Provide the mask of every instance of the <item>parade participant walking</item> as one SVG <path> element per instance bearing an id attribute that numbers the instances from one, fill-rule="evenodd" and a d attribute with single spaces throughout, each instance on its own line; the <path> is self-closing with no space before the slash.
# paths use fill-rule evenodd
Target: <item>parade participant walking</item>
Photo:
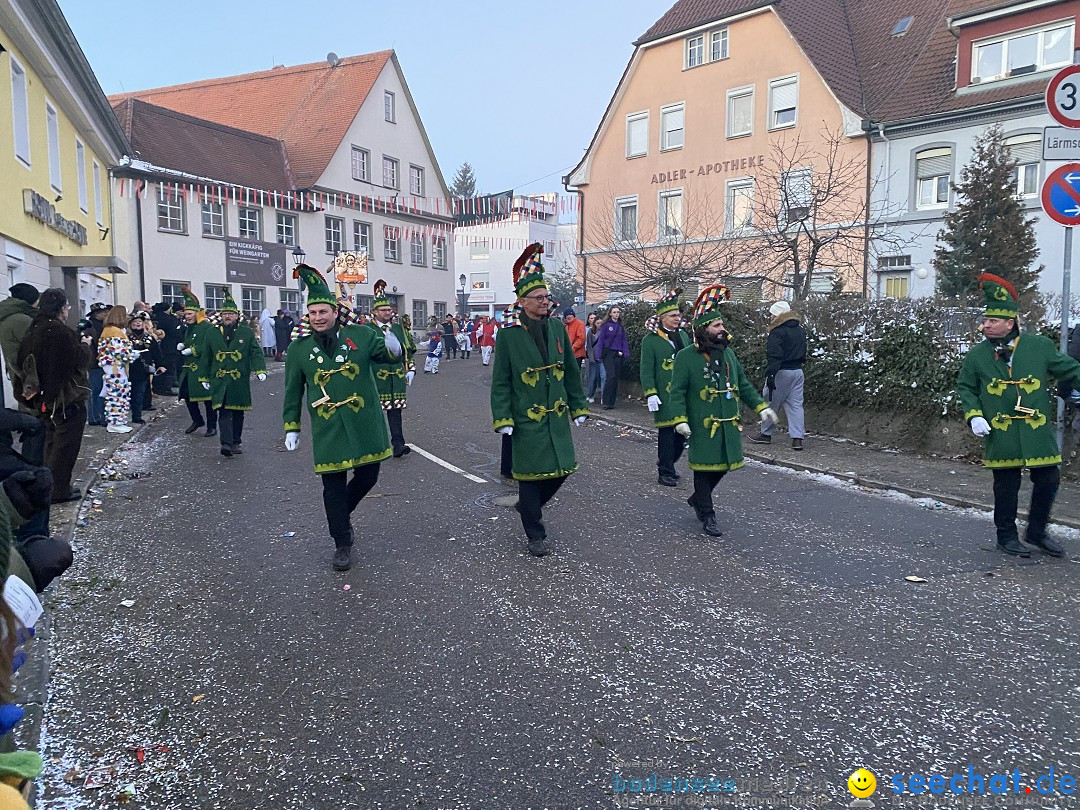
<path id="1" fill-rule="evenodd" d="M 603 386 L 602 401 L 603 409 L 612 409 L 616 406 L 619 380 L 625 359 L 629 356 L 629 346 L 627 336 L 621 321 L 621 309 L 616 306 L 609 311 L 607 319 L 598 329 L 598 337 L 595 351 L 604 366 L 606 378 Z"/>
<path id="2" fill-rule="evenodd" d="M 497 337 L 491 384 L 491 405 L 494 429 L 499 433 L 511 436 L 513 476 L 519 483 L 519 500 L 517 506 L 528 542 L 529 553 L 539 558 L 550 551 L 541 511 L 577 466 L 570 428 L 571 419 L 577 426 L 583 424 L 589 413 L 582 391 L 579 371 L 565 328 L 560 320 L 550 317 L 549 297 L 541 261 L 543 246 L 536 242 L 527 248 L 514 265 L 513 272 L 517 303 Z"/>
<path id="3" fill-rule="evenodd" d="M 276 353 L 275 360 L 282 363 L 289 344 L 291 332 L 295 325 L 295 322 L 288 311 L 280 310 L 274 320 L 275 326 Z"/>
<path id="4" fill-rule="evenodd" d="M 1062 459 L 1051 420 L 1050 377 L 1075 387 L 1080 386 L 1080 362 L 1059 352 L 1050 339 L 1035 333 L 1019 334 L 1019 301 L 1014 286 L 996 275 L 984 273 L 978 279 L 986 303 L 981 325 L 985 339 L 966 353 L 957 384 L 965 416 L 974 435 L 984 438 L 984 465 L 993 472 L 994 518 L 999 551 L 1027 558 L 1031 551 L 1020 542 L 1016 522 L 1019 491 L 1023 469 L 1028 467 L 1033 486 L 1025 542 L 1055 557 L 1063 557 L 1066 549 L 1045 531 L 1059 486 Z"/>
<path id="5" fill-rule="evenodd" d="M 458 330 L 456 323 L 452 315 L 447 314 L 442 325 L 444 346 L 444 353 L 449 355 L 445 358 L 448 360 L 457 358 L 458 345 L 456 337 Z"/>
<path id="6" fill-rule="evenodd" d="M 726 473 L 744 466 L 741 431 L 741 405 L 745 404 L 756 412 L 763 421 L 776 421 L 776 415 L 761 398 L 746 376 L 734 353 L 729 347 L 730 338 L 724 327 L 720 304 L 731 296 L 724 285 L 713 285 L 702 291 L 695 303 L 693 314 L 694 346 L 683 349 L 676 356 L 672 374 L 670 405 L 676 416 L 676 431 L 689 440 L 688 461 L 694 476 L 694 492 L 687 501 L 694 510 L 706 534 L 719 537 L 722 533 L 717 524 L 712 496 L 713 490 Z"/>
<path id="7" fill-rule="evenodd" d="M 393 323 L 394 311 L 391 302 L 385 295 L 386 282 L 380 278 L 373 286 L 374 298 L 372 309 L 372 320 L 366 326 L 383 334 L 392 332 L 403 348 L 402 355 L 387 363 L 376 362 L 373 366 L 375 381 L 382 407 L 386 414 L 394 457 L 399 458 L 411 452 L 403 437 L 402 413 L 407 403 L 407 392 L 415 375 L 415 365 L 412 360 L 416 347 L 411 336 L 400 323 Z"/>
<path id="8" fill-rule="evenodd" d="M 585 326 L 576 316 L 575 311 L 571 308 L 567 308 L 563 314 L 563 322 L 572 346 L 574 357 L 580 368 L 583 364 L 586 356 L 585 345 Z"/>
<path id="9" fill-rule="evenodd" d="M 144 395 L 154 376 L 159 373 L 165 373 L 164 361 L 159 342 L 151 332 L 151 322 L 149 314 L 144 311 L 132 316 L 129 321 L 128 335 L 137 358 L 130 363 L 129 376 L 131 383 L 131 406 L 132 424 L 143 424 L 142 414 L 144 402 Z"/>
<path id="10" fill-rule="evenodd" d="M 212 407 L 218 415 L 221 455 L 228 457 L 241 453 L 242 436 L 246 411 L 252 408 L 250 377 L 253 372 L 262 383 L 267 378 L 265 360 L 253 331 L 247 325 L 240 323 L 240 310 L 227 288 L 220 310 L 222 325 L 209 331 L 206 343 L 210 373 Z"/>
<path id="11" fill-rule="evenodd" d="M 284 429 L 286 450 L 295 451 L 299 445 L 302 412 L 306 411 L 310 418 L 315 472 L 322 477 L 324 507 L 330 533 L 336 548 L 332 563 L 335 570 L 344 571 L 351 567 L 354 536 L 350 516 L 377 481 L 381 462 L 393 454 L 373 375 L 374 363 L 389 363 L 402 356 L 402 347 L 394 333 L 364 327 L 348 305 L 338 302 L 316 269 L 300 264 L 294 271 L 294 277 L 301 277 L 308 291 L 307 314 L 295 328 L 285 367 Z M 350 469 L 353 478 L 346 480 Z"/>
<path id="12" fill-rule="evenodd" d="M 180 321 L 170 310 L 166 303 L 162 302 L 153 306 L 152 311 L 153 324 L 163 333 L 159 341 L 165 371 L 154 376 L 152 385 L 153 393 L 167 395 L 175 394 L 181 359 L 178 344 L 182 341 L 184 328 Z"/>
<path id="13" fill-rule="evenodd" d="M 114 306 L 109 310 L 103 323 L 103 329 L 98 342 L 98 362 L 103 374 L 103 393 L 107 431 L 111 433 L 128 433 L 133 429 L 129 424 L 131 413 L 131 385 L 129 375 L 129 364 L 139 357 L 127 335 L 128 318 L 126 308 L 122 306 Z"/>
<path id="14" fill-rule="evenodd" d="M 768 311 L 772 317 L 767 342 L 767 355 L 765 396 L 771 407 L 777 411 L 783 406 L 793 449 L 801 452 L 805 435 L 803 398 L 804 390 L 804 374 L 802 367 L 805 360 L 807 341 L 806 331 L 801 325 L 799 315 L 792 311 L 787 301 L 776 301 Z M 751 442 L 769 445 L 775 424 L 769 423 L 757 434 L 748 437 Z"/>
<path id="15" fill-rule="evenodd" d="M 496 340 L 496 336 L 499 328 L 495 321 L 489 316 L 483 315 L 476 331 L 477 343 L 480 349 L 482 362 L 484 366 L 489 365 Z"/>
<path id="16" fill-rule="evenodd" d="M 216 328 L 208 320 L 199 300 L 188 288 L 184 287 L 182 293 L 185 301 L 183 313 L 184 321 L 187 325 L 183 342 L 177 345 L 184 362 L 180 370 L 178 399 L 185 401 L 192 423 L 185 431 L 185 435 L 193 433 L 205 425 L 206 429 L 204 436 L 211 437 L 217 434 L 217 414 L 211 405 L 209 356 L 206 344 L 210 331 Z M 205 421 L 200 411 L 199 403 L 205 403 Z"/>
<path id="17" fill-rule="evenodd" d="M 428 351 L 425 358 L 424 369 L 424 373 L 438 374 L 439 370 L 440 362 L 443 348 L 443 338 L 441 329 L 437 325 L 432 327 L 428 334 Z"/>
<path id="18" fill-rule="evenodd" d="M 685 447 L 685 438 L 674 430 L 680 414 L 673 408 L 670 393 L 675 354 L 691 344 L 691 339 L 681 327 L 682 317 L 679 307 L 679 300 L 682 290 L 676 289 L 659 300 L 655 315 L 647 321 L 645 334 L 641 343 L 640 378 L 648 409 L 653 414 L 654 422 L 658 429 L 657 452 L 658 484 L 675 487 L 680 479 L 674 467 Z"/>

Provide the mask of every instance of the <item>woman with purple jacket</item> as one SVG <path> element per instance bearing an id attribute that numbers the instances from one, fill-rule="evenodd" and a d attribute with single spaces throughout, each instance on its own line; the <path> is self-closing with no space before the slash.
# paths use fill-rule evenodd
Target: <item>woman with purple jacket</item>
<path id="1" fill-rule="evenodd" d="M 616 403 L 619 378 L 625 358 L 629 355 L 629 347 L 626 333 L 621 321 L 621 310 L 616 305 L 609 312 L 607 321 L 599 327 L 595 351 L 604 366 L 606 377 L 603 389 L 602 400 L 603 409 L 613 409 Z"/>

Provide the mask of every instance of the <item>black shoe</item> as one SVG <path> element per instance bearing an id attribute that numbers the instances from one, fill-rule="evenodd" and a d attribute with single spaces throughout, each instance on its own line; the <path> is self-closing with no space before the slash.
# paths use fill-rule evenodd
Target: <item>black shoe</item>
<path id="1" fill-rule="evenodd" d="M 771 435 L 765 435 L 760 433 L 753 435 L 748 435 L 749 441 L 756 444 L 771 444 Z"/>
<path id="2" fill-rule="evenodd" d="M 145 420 L 141 419 L 132 419 L 131 422 L 133 424 L 146 424 Z"/>
<path id="3" fill-rule="evenodd" d="M 333 569 L 336 571 L 348 571 L 352 566 L 352 560 L 351 556 L 352 546 L 346 546 L 338 547 L 335 551 L 332 562 Z"/>
<path id="4" fill-rule="evenodd" d="M 710 516 L 703 521 L 703 531 L 707 534 L 714 537 L 718 537 L 722 536 L 722 532 L 719 528 L 716 522 L 715 516 Z"/>
<path id="5" fill-rule="evenodd" d="M 792 439 L 792 445 L 793 449 L 797 451 L 803 451 L 803 439 Z"/>
<path id="6" fill-rule="evenodd" d="M 678 478 L 673 476 L 660 474 L 658 478 L 658 484 L 663 486 L 674 487 L 678 486 Z"/>
<path id="7" fill-rule="evenodd" d="M 610 410 L 614 408 L 614 406 L 604 405 L 601 407 L 605 410 Z"/>
<path id="8" fill-rule="evenodd" d="M 81 500 L 83 496 L 82 490 L 74 486 L 66 497 L 56 498 L 51 499 L 51 504 L 58 504 Z"/>
<path id="9" fill-rule="evenodd" d="M 542 557 L 548 554 L 550 550 L 545 539 L 530 539 L 528 543 L 528 550 L 530 554 L 535 557 Z"/>
<path id="10" fill-rule="evenodd" d="M 232 448 L 230 445 L 222 444 L 220 451 L 221 455 L 228 457 L 232 457 L 234 453 Z"/>
<path id="11" fill-rule="evenodd" d="M 155 411 L 157 410 L 156 406 L 144 406 L 142 410 L 145 412 L 146 411 Z"/>
<path id="12" fill-rule="evenodd" d="M 698 520 L 704 522 L 705 518 L 702 514 L 699 508 L 694 499 L 693 494 L 687 498 L 687 502 L 694 510 L 696 516 Z"/>
<path id="13" fill-rule="evenodd" d="M 203 424 L 193 423 L 183 432 L 186 434 L 191 434 L 195 432 L 204 426 Z"/>
<path id="14" fill-rule="evenodd" d="M 202 434 L 206 437 L 212 437 L 218 434 L 216 428 L 209 428 Z"/>
<path id="15" fill-rule="evenodd" d="M 1066 556 L 1066 552 L 1063 546 L 1056 540 L 1044 534 L 1039 539 L 1034 539 L 1029 537 L 1025 539 L 1026 543 L 1039 548 L 1047 554 L 1051 556 L 1060 558 Z"/>
<path id="16" fill-rule="evenodd" d="M 399 458 L 411 453 L 411 449 L 407 446 L 403 446 L 403 447 L 394 451 L 393 456 L 395 458 Z"/>
<path id="17" fill-rule="evenodd" d="M 1022 544 L 1015 537 L 1003 542 L 998 541 L 997 546 L 998 550 L 1004 553 L 1025 558 L 1031 556 L 1031 551 Z"/>
<path id="18" fill-rule="evenodd" d="M 235 455 L 239 455 L 244 453 L 240 445 L 232 445 L 232 453 Z"/>

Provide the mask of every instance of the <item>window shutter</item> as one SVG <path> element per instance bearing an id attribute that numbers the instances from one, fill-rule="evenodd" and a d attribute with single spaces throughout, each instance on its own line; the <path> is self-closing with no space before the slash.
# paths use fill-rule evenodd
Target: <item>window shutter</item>
<path id="1" fill-rule="evenodd" d="M 646 153 L 648 138 L 647 130 L 648 118 L 638 118 L 630 121 L 629 153 L 632 155 L 638 155 Z"/>
<path id="2" fill-rule="evenodd" d="M 1019 136 L 1015 138 L 1006 139 L 1005 143 L 1008 147 L 1013 159 L 1018 164 L 1038 163 L 1041 159 L 1041 138 L 1037 136 Z"/>
<path id="3" fill-rule="evenodd" d="M 797 81 L 792 81 L 781 84 L 774 85 L 772 89 L 773 113 L 779 110 L 795 108 L 797 103 Z"/>
<path id="4" fill-rule="evenodd" d="M 941 175 L 949 175 L 952 171 L 952 150 L 948 148 L 927 150 L 916 155 L 917 167 L 917 176 L 920 180 Z"/>
<path id="5" fill-rule="evenodd" d="M 670 132 L 683 129 L 684 113 L 684 109 L 680 109 L 668 111 L 664 114 L 665 122 L 665 132 Z"/>

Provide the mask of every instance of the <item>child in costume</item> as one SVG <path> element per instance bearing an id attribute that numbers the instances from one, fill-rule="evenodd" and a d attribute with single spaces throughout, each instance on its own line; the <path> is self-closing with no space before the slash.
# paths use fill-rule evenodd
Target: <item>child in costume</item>
<path id="1" fill-rule="evenodd" d="M 443 340 L 442 331 L 435 329 L 428 333 L 428 352 L 425 360 L 424 369 L 424 373 L 430 373 L 437 374 L 439 370 L 440 361 L 442 353 Z"/>

